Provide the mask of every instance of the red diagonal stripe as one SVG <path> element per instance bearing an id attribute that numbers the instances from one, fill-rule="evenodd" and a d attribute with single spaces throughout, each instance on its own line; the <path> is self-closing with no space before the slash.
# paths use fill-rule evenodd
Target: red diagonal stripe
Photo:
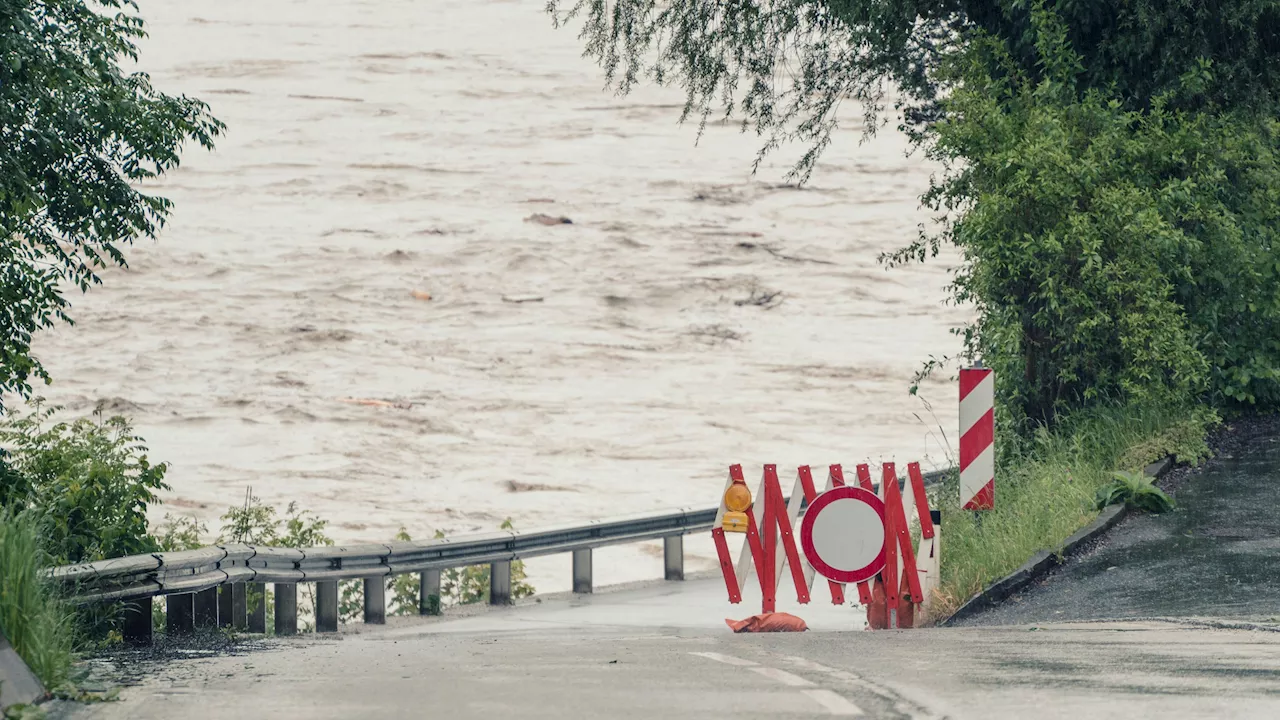
<path id="1" fill-rule="evenodd" d="M 962 402 L 975 387 L 981 383 L 993 370 L 987 369 L 961 369 L 959 377 L 960 399 Z"/>
<path id="2" fill-rule="evenodd" d="M 960 441 L 960 466 L 961 472 L 965 469 L 985 450 L 992 445 L 994 437 L 994 418 L 993 409 L 986 412 L 962 437 Z"/>
<path id="3" fill-rule="evenodd" d="M 967 511 L 982 510 L 991 510 L 994 506 L 994 480 L 991 480 L 968 502 L 962 508 Z"/>

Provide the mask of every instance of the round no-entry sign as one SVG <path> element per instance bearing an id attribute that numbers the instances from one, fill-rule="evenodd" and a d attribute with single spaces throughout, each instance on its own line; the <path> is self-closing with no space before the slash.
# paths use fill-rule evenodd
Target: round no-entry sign
<path id="1" fill-rule="evenodd" d="M 825 578 L 840 583 L 856 583 L 871 578 L 885 566 L 885 510 L 883 501 L 874 494 L 860 487 L 845 486 L 826 491 L 817 497 L 809 507 L 801 523 L 800 536 L 803 551 L 815 570 Z"/>

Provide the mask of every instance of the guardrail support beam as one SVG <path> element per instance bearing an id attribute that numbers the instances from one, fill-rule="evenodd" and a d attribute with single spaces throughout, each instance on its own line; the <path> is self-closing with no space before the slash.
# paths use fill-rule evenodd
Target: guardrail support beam
<path id="1" fill-rule="evenodd" d="M 187 593 L 183 594 L 174 594 L 166 596 L 166 635 L 172 636 L 191 635 L 194 631 L 194 594 Z"/>
<path id="2" fill-rule="evenodd" d="M 338 580 L 316 582 L 316 632 L 337 632 L 338 626 L 339 603 Z"/>
<path id="3" fill-rule="evenodd" d="M 231 618 L 231 624 L 234 630 L 245 632 L 248 628 L 248 612 L 246 587 L 246 583 L 235 583 L 232 585 L 231 604 L 232 615 Z"/>
<path id="4" fill-rule="evenodd" d="M 218 587 L 213 587 L 194 594 L 194 625 L 197 630 L 213 629 L 217 627 L 218 609 Z"/>
<path id="5" fill-rule="evenodd" d="M 277 636 L 296 635 L 298 630 L 297 619 L 297 585 L 293 583 L 275 583 L 274 588 L 274 631 Z"/>
<path id="6" fill-rule="evenodd" d="M 248 632 L 266 634 L 266 585 L 262 583 L 250 583 L 246 585 L 248 600 Z"/>
<path id="7" fill-rule="evenodd" d="M 665 579 L 669 581 L 684 581 L 683 535 L 677 535 L 664 537 L 664 555 Z"/>
<path id="8" fill-rule="evenodd" d="M 233 607 L 233 587 L 229 584 L 225 584 L 217 587 L 218 595 L 218 622 L 217 624 L 219 628 L 227 628 L 232 625 Z"/>
<path id="9" fill-rule="evenodd" d="M 420 604 L 419 611 L 421 615 L 441 615 L 441 570 L 436 570 L 428 570 L 420 572 Z"/>
<path id="10" fill-rule="evenodd" d="M 376 577 L 374 578 L 365 578 L 363 584 L 363 596 L 364 610 L 363 616 L 365 624 L 385 624 L 386 612 L 384 577 Z"/>
<path id="11" fill-rule="evenodd" d="M 592 567 L 592 548 L 586 548 L 573 551 L 572 556 L 572 575 L 573 593 L 588 594 L 593 592 Z"/>
<path id="12" fill-rule="evenodd" d="M 131 647 L 143 647 L 152 645 L 153 633 L 152 610 L 153 598 L 148 597 L 139 599 L 124 601 L 121 633 L 123 641 Z"/>
<path id="13" fill-rule="evenodd" d="M 511 561 L 498 561 L 490 564 L 490 596 L 489 601 L 491 605 L 511 605 Z"/>

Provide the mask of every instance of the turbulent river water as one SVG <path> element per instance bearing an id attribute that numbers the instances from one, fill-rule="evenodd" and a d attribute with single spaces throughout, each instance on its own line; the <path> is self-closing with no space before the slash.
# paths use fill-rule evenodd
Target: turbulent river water
<path id="1" fill-rule="evenodd" d="M 131 416 L 157 459 L 169 460 L 172 489 L 152 514 L 193 514 L 210 525 L 251 486 L 254 494 L 281 507 L 293 500 L 330 520 L 331 535 L 343 542 L 387 540 L 402 526 L 415 537 L 493 529 L 510 516 L 518 529 L 660 509 L 715 504 L 728 464 L 793 466 L 888 459 L 945 465 L 956 422 L 955 386 L 940 380 L 909 396 L 908 382 L 921 361 L 959 349 L 950 331 L 968 311 L 943 304 L 951 258 L 888 272 L 877 255 L 910 241 L 928 218 L 917 202 L 933 170 L 890 127 L 863 145 L 859 109 L 852 106 L 810 184 L 799 190 L 782 179 L 801 148 L 788 148 L 750 174 L 761 139 L 733 126 L 678 124 L 682 91 L 646 87 L 623 99 L 604 89 L 602 71 L 582 55 L 576 28 L 554 30 L 540 0 L 229 0 L 202 4 L 143 1 L 150 32 L 140 63 L 162 90 L 204 98 L 229 129 L 213 154 L 189 147 L 181 168 L 150 188 L 176 201 L 176 210 L 157 242 L 141 242 L 129 253 L 130 269 L 106 272 L 104 285 L 72 300 L 76 325 L 41 333 L 35 348 L 57 381 L 42 394 L 74 416 L 102 407 Z M 597 554 L 596 583 L 660 576 L 661 545 L 610 548 Z M 531 577 L 540 590 L 569 587 L 568 557 L 531 561 Z M 688 540 L 690 571 L 714 567 L 709 541 Z M 535 213 L 573 221 L 552 226 L 526 220 Z"/>

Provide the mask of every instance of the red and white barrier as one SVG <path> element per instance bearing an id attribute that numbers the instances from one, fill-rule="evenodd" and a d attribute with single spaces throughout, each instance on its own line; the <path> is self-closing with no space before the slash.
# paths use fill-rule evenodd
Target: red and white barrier
<path id="1" fill-rule="evenodd" d="M 960 389 L 960 500 L 964 510 L 991 510 L 994 506 L 994 377 L 992 370 L 983 368 L 960 369 L 959 383 Z"/>
<path id="2" fill-rule="evenodd" d="M 760 487 L 752 497 L 746 497 L 741 465 L 732 466 L 712 533 L 731 604 L 740 603 L 750 574 L 754 571 L 760 581 L 764 613 L 775 612 L 777 592 L 784 576 L 784 566 L 789 566 L 799 604 L 808 604 L 815 573 L 826 577 L 833 604 L 845 603 L 844 583 L 857 582 L 859 601 L 867 606 L 872 627 L 911 627 L 914 608 L 925 600 L 922 580 L 937 579 L 935 532 L 918 463 L 909 464 L 909 494 L 902 494 L 893 462 L 884 464 L 879 498 L 872 490 L 869 466 L 857 466 L 858 488 L 846 488 L 840 464 L 830 466 L 826 491 L 817 493 L 809 466 L 800 466 L 789 502 L 784 501 L 775 465 L 765 465 Z M 928 562 L 917 568 L 908 523 L 913 511 L 919 515 L 923 553 L 928 542 Z M 725 530 L 746 534 L 736 570 L 732 561 Z M 733 504 L 739 520 L 727 522 L 729 490 L 737 483 Z M 810 502 L 802 524 L 799 520 L 802 501 Z M 805 552 L 798 552 L 798 538 Z"/>

